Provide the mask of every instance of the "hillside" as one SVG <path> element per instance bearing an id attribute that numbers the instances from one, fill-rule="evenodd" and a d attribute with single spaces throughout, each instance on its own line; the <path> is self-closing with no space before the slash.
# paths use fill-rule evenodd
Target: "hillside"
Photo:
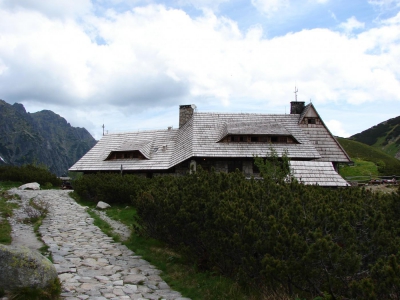
<path id="1" fill-rule="evenodd" d="M 400 116 L 397 117 L 390 119 L 375 126 L 350 137 L 350 139 L 366 144 L 375 148 L 383 151 L 391 156 L 395 157 L 400 160 Z"/>
<path id="2" fill-rule="evenodd" d="M 376 148 L 354 140 L 342 138 L 337 138 L 338 141 L 348 154 L 352 158 L 350 159 L 359 161 L 373 162 L 377 167 L 378 171 L 380 175 L 400 175 L 400 160 L 399 160 Z"/>
<path id="3" fill-rule="evenodd" d="M 47 166 L 51 172 L 59 176 L 65 174 L 69 168 L 89 150 L 93 147 L 96 142 L 95 140 L 86 129 L 72 127 L 65 119 L 51 111 L 45 110 L 34 113 L 27 113 L 23 105 L 16 103 L 11 105 L 0 99 L 0 164 L 24 165 L 25 164 L 42 164 Z"/>

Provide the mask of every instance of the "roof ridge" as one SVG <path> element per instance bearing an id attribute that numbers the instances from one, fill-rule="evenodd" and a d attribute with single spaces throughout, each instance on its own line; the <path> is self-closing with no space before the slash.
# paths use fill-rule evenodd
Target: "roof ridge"
<path id="1" fill-rule="evenodd" d="M 292 114 L 288 114 L 280 113 L 282 114 L 274 113 L 276 114 L 270 113 L 238 113 L 220 112 L 194 112 L 194 116 L 196 113 L 197 115 L 201 114 L 220 115 L 260 115 L 277 116 L 287 116 L 296 117 L 296 115 Z"/>

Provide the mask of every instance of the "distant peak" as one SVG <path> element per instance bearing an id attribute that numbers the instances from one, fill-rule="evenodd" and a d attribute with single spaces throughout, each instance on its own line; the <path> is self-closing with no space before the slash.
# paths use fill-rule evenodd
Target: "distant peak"
<path id="1" fill-rule="evenodd" d="M 26 111 L 23 105 L 19 103 L 15 103 L 11 106 L 18 112 L 24 114 L 26 114 Z"/>

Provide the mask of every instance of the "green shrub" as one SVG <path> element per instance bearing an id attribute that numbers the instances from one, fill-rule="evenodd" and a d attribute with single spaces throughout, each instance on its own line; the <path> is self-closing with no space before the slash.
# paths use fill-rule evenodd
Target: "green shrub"
<path id="1" fill-rule="evenodd" d="M 325 299 L 397 299 L 400 295 L 399 287 L 400 269 L 399 263 L 400 255 L 400 191 L 390 194 L 376 194 L 359 188 L 329 189 L 316 186 L 304 186 L 295 181 L 286 184 L 273 178 L 261 180 L 247 179 L 238 171 L 230 174 L 204 171 L 200 167 L 196 173 L 179 177 L 167 176 L 148 179 L 131 175 L 107 174 L 86 175 L 74 182 L 75 192 L 97 201 L 129 203 L 130 198 L 138 212 L 135 221 L 137 232 L 157 239 L 178 250 L 200 269 L 222 274 L 243 285 L 267 291 L 279 291 L 283 289 L 286 294 L 308 299 L 318 297 Z"/>
<path id="2" fill-rule="evenodd" d="M 42 185 L 50 184 L 54 186 L 61 186 L 61 180 L 55 175 L 50 172 L 46 169 L 31 165 L 17 166 L 12 166 L 6 165 L 4 166 L 0 166 L 0 181 L 15 181 L 24 183 L 37 182 Z"/>
<path id="3" fill-rule="evenodd" d="M 140 194 L 142 190 L 145 190 L 149 180 L 144 177 L 134 175 L 126 174 L 122 176 L 120 174 L 112 173 L 100 173 L 96 174 L 90 174 L 82 176 L 72 182 L 75 192 L 82 197 L 95 202 L 102 201 L 109 203 L 130 203 L 131 196 L 135 198 Z"/>
<path id="4" fill-rule="evenodd" d="M 305 186 L 295 182 L 288 184 L 276 184 L 274 180 L 246 180 L 241 173 L 226 174 L 199 170 L 196 174 L 180 177 L 156 178 L 148 191 L 144 191 L 134 203 L 139 216 L 138 221 L 143 232 L 181 250 L 197 264 L 199 268 L 217 271 L 234 279 L 239 283 L 267 289 L 278 290 L 283 287 L 286 293 L 306 297 L 344 298 L 373 299 L 394 299 L 399 292 L 398 284 L 400 223 L 397 216 L 400 212 L 400 193 L 384 196 L 358 189 L 347 189 L 331 190 L 313 186 Z"/>

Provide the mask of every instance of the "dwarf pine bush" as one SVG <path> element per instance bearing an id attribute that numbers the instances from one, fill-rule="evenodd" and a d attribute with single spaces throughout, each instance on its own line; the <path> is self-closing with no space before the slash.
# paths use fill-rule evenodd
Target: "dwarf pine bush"
<path id="1" fill-rule="evenodd" d="M 84 176 L 76 182 L 76 191 L 106 201 L 131 201 L 137 210 L 140 233 L 160 240 L 179 250 L 201 269 L 219 273 L 232 278 L 243 285 L 248 285 L 267 292 L 273 290 L 308 299 L 319 297 L 327 299 L 400 299 L 400 217 L 400 190 L 391 194 L 376 194 L 360 188 L 328 189 L 316 186 L 306 186 L 294 181 L 287 183 L 272 177 L 263 180 L 247 179 L 239 171 L 232 173 L 205 172 L 200 168 L 196 173 L 178 177 L 166 176 L 149 179 L 137 177 L 103 174 Z"/>
<path id="2" fill-rule="evenodd" d="M 50 183 L 53 186 L 61 186 L 61 180 L 54 174 L 53 174 L 45 168 L 32 165 L 15 166 L 5 165 L 0 167 L 0 181 L 12 181 L 24 183 L 37 182 L 41 185 L 45 185 L 49 186 Z"/>

